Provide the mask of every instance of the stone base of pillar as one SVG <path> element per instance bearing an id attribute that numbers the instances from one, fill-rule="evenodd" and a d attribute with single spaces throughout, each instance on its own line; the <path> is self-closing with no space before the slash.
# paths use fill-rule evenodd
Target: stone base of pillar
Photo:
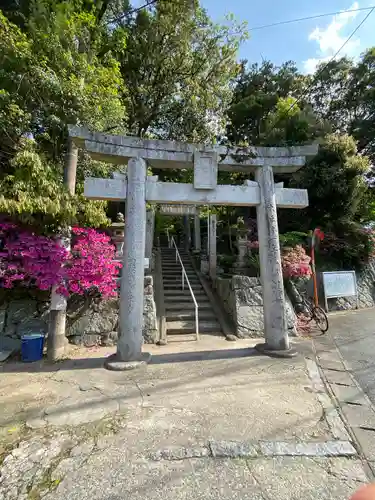
<path id="1" fill-rule="evenodd" d="M 298 352 L 294 348 L 290 347 L 289 349 L 283 350 L 277 350 L 265 343 L 260 343 L 255 346 L 255 348 L 259 353 L 270 357 L 281 358 L 291 358 L 297 356 Z"/>
<path id="2" fill-rule="evenodd" d="M 118 354 L 116 353 L 107 358 L 104 364 L 105 368 L 112 371 L 128 371 L 145 365 L 149 363 L 152 357 L 151 353 L 141 353 L 138 360 L 126 361 L 119 359 Z"/>

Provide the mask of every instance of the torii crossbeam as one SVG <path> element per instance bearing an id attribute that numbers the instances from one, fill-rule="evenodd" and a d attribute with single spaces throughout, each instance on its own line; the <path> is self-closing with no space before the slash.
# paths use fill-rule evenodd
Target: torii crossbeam
<path id="1" fill-rule="evenodd" d="M 128 368 L 148 359 L 147 355 L 142 353 L 143 287 L 146 209 L 146 203 L 166 203 L 171 204 L 257 206 L 257 216 L 262 287 L 263 291 L 265 340 L 261 350 L 265 353 L 280 356 L 291 356 L 295 352 L 290 348 L 285 319 L 285 304 L 277 219 L 277 208 L 305 208 L 308 204 L 307 190 L 301 189 L 286 189 L 274 184 L 273 170 L 278 173 L 293 173 L 305 164 L 305 157 L 316 154 L 318 146 L 308 146 L 285 148 L 239 148 L 230 150 L 225 147 L 197 145 L 171 141 L 145 140 L 133 137 L 113 136 L 70 127 L 70 135 L 76 144 L 90 153 L 93 158 L 117 164 L 128 163 L 127 176 L 117 174 L 114 179 L 87 178 L 85 182 L 85 194 L 88 198 L 104 200 L 127 200 L 124 251 L 124 262 L 121 286 L 120 313 L 120 332 L 116 356 L 107 366 L 113 369 Z M 157 177 L 146 177 L 146 160 L 155 168 L 194 168 L 194 183 L 190 184 L 159 182 Z M 246 181 L 243 186 L 217 185 L 217 170 L 255 172 L 255 181 Z"/>

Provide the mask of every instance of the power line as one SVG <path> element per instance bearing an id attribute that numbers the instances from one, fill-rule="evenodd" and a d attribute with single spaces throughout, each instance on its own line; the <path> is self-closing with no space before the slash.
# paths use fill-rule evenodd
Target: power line
<path id="1" fill-rule="evenodd" d="M 128 13 L 126 14 L 130 15 L 139 11 L 151 5 L 155 4 L 158 0 L 151 0 L 147 2 L 139 7 L 133 9 Z"/>
<path id="2" fill-rule="evenodd" d="M 351 9 L 342 11 L 338 11 L 327 13 L 315 15 L 292 19 L 276 22 L 269 24 L 257 26 L 248 29 L 247 31 L 251 32 L 278 26 L 309 20 L 317 19 L 330 16 L 338 15 L 344 13 L 351 13 L 371 10 L 375 8 L 375 6 L 369 7 L 364 7 L 356 9 Z M 156 3 L 159 0 L 150 0 L 144 4 L 139 7 L 133 9 L 128 12 L 121 15 L 117 18 L 112 20 L 111 23 L 117 22 L 128 16 L 133 14 Z"/>
<path id="3" fill-rule="evenodd" d="M 149 0 L 149 1 L 142 5 L 129 11 L 110 21 L 110 23 L 114 23 L 119 21 L 126 17 L 131 15 L 142 10 L 143 9 L 156 3 L 159 0 Z"/>
<path id="4" fill-rule="evenodd" d="M 371 7 L 366 7 L 355 9 L 353 9 L 322 14 L 287 20 L 273 23 L 264 25 L 258 26 L 248 29 L 248 31 L 254 31 L 264 29 L 281 25 L 289 24 L 302 21 L 315 19 L 342 14 L 343 13 L 351 13 L 375 9 L 375 5 Z"/>
<path id="5" fill-rule="evenodd" d="M 290 107 L 287 112 L 288 115 L 295 105 L 297 105 L 300 100 L 308 94 L 311 89 L 317 78 L 321 76 L 326 69 L 333 61 L 341 51 L 347 44 L 356 33 L 366 21 L 371 14 L 375 10 L 375 6 L 373 6 L 370 11 L 353 31 L 350 35 L 341 46 L 328 62 L 315 74 L 312 82 L 307 88 L 300 96 Z"/>

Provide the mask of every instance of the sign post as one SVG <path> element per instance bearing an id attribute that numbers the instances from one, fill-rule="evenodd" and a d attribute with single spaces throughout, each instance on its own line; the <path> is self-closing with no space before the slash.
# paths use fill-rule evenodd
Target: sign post
<path id="1" fill-rule="evenodd" d="M 314 293 L 314 304 L 316 308 L 319 304 L 317 284 L 316 268 L 315 263 L 315 249 L 317 241 L 323 241 L 324 237 L 324 233 L 319 228 L 315 228 L 312 235 L 311 246 L 311 261 L 312 273 Z"/>
<path id="2" fill-rule="evenodd" d="M 334 272 L 322 272 L 323 282 L 325 306 L 326 312 L 328 312 L 328 298 L 351 297 L 356 297 L 357 310 L 359 306 L 358 294 L 356 276 L 355 271 L 338 271 Z"/>

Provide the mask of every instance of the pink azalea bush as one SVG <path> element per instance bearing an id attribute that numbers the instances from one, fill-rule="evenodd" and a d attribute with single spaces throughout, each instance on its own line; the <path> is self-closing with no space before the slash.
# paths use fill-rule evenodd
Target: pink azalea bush
<path id="1" fill-rule="evenodd" d="M 116 286 L 116 278 L 119 272 L 120 264 L 114 262 L 115 254 L 115 248 L 110 242 L 110 237 L 93 229 L 85 228 L 73 228 L 74 242 L 72 248 L 71 255 L 66 265 L 64 275 L 65 283 L 60 285 L 58 292 L 66 295 L 92 293 L 100 292 L 102 296 L 113 296 L 117 295 Z"/>
<path id="2" fill-rule="evenodd" d="M 17 286 L 37 288 L 41 290 L 50 290 L 53 286 L 57 286 L 59 292 L 67 296 L 74 294 L 99 294 L 103 296 L 116 296 L 116 278 L 119 272 L 119 266 L 114 261 L 115 249 L 108 236 L 92 229 L 73 228 L 73 244 L 70 252 L 52 238 L 39 235 L 27 230 L 22 229 L 11 223 L 0 223 L 0 287 L 10 289 Z"/>
<path id="3" fill-rule="evenodd" d="M 304 249 L 301 245 L 297 245 L 292 248 L 290 247 L 284 248 L 282 254 L 282 266 L 283 274 L 285 278 L 309 278 L 312 274 L 312 270 L 310 264 L 311 259 L 306 253 Z"/>
<path id="4" fill-rule="evenodd" d="M 13 288 L 18 285 L 29 287 L 36 287 L 42 290 L 47 290 L 62 279 L 62 266 L 68 257 L 68 252 L 56 242 L 49 238 L 37 235 L 28 231 L 22 230 L 15 225 L 10 223 L 2 223 L 0 226 L 0 239 L 1 243 L 0 258 L 0 273 L 1 287 L 6 288 Z"/>
<path id="5" fill-rule="evenodd" d="M 283 274 L 285 278 L 308 278 L 312 275 L 312 271 L 310 264 L 311 259 L 306 253 L 304 249 L 301 245 L 297 245 L 293 247 L 286 247 L 282 249 L 282 266 Z M 247 247 L 253 250 L 259 249 L 259 241 L 247 241 Z"/>

